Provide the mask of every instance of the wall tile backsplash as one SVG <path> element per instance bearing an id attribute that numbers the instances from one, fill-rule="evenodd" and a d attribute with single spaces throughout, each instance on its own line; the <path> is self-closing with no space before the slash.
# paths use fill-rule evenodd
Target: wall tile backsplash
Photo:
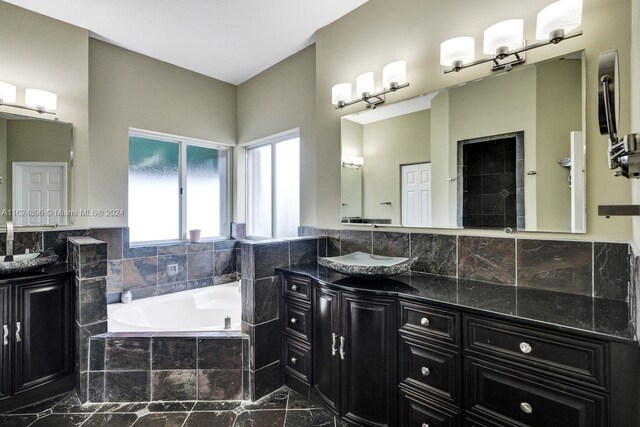
<path id="1" fill-rule="evenodd" d="M 517 238 L 390 232 L 375 231 L 318 229 L 302 225 L 299 229 L 299 236 L 323 236 L 325 246 L 318 249 L 319 257 L 324 252 L 328 256 L 336 256 L 349 253 L 357 250 L 380 255 L 414 257 L 418 259 L 412 271 L 493 282 L 499 284 L 534 289 L 548 289 L 571 294 L 585 295 L 628 302 L 630 295 L 630 245 L 626 243 L 615 243 Z"/>

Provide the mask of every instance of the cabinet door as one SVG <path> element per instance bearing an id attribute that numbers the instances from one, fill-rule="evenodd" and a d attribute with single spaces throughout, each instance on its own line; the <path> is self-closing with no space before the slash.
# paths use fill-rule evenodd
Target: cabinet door
<path id="1" fill-rule="evenodd" d="M 313 341 L 313 375 L 316 389 L 327 405 L 338 413 L 339 395 L 339 358 L 337 350 L 339 343 L 339 300 L 337 292 L 315 286 L 313 294 L 314 302 Z"/>
<path id="2" fill-rule="evenodd" d="M 14 369 L 14 393 L 18 394 L 73 372 L 71 290 L 69 281 L 65 279 L 55 279 L 16 286 L 15 311 L 15 324 L 13 330 L 15 350 Z"/>
<path id="3" fill-rule="evenodd" d="M 4 286 L 0 288 L 0 340 L 0 400 L 8 398 L 11 394 L 11 351 L 12 345 L 11 332 L 12 328 L 11 319 L 10 286 Z"/>
<path id="4" fill-rule="evenodd" d="M 395 325 L 396 311 L 394 298 L 367 297 L 344 292 L 341 298 L 341 316 L 342 330 L 341 339 L 344 338 L 343 350 L 340 354 L 341 360 L 341 413 L 345 418 L 358 424 L 382 426 L 395 425 L 396 417 L 396 329 Z"/>

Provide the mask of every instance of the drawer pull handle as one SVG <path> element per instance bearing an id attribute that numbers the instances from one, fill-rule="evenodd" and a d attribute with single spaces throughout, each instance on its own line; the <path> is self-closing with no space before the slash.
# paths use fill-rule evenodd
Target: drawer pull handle
<path id="1" fill-rule="evenodd" d="M 336 355 L 338 350 L 337 349 L 336 343 L 337 335 L 334 333 L 332 333 L 332 349 L 331 347 L 332 352 L 332 356 L 334 356 Z"/>
<path id="2" fill-rule="evenodd" d="M 16 342 L 21 342 L 21 337 L 20 333 L 21 327 L 21 322 L 17 322 L 16 325 Z"/>
<path id="3" fill-rule="evenodd" d="M 291 286 L 291 290 L 295 292 L 296 290 L 297 292 L 298 286 L 294 284 Z"/>
<path id="4" fill-rule="evenodd" d="M 525 342 L 521 342 L 519 347 L 520 347 L 521 352 L 525 354 L 528 354 L 532 352 L 532 347 L 529 343 Z"/>
<path id="5" fill-rule="evenodd" d="M 291 318 L 290 321 L 292 324 L 296 324 L 297 320 L 296 318 Z"/>
<path id="6" fill-rule="evenodd" d="M 429 326 L 430 322 L 428 318 L 424 317 L 422 317 L 420 322 L 422 326 Z"/>
<path id="7" fill-rule="evenodd" d="M 425 376 L 429 376 L 430 374 L 430 369 L 427 367 L 422 367 L 421 370 L 422 375 Z"/>
<path id="8" fill-rule="evenodd" d="M 345 356 L 344 346 L 345 342 L 345 339 L 342 335 L 340 338 L 340 348 L 339 350 L 341 359 L 344 360 Z"/>
<path id="9" fill-rule="evenodd" d="M 4 330 L 3 337 L 3 345 L 8 345 L 8 343 L 9 329 L 7 324 L 3 325 L 3 332 Z"/>
<path id="10" fill-rule="evenodd" d="M 294 364 L 298 363 L 297 362 L 297 358 L 293 357 L 291 359 L 291 363 Z"/>
<path id="11" fill-rule="evenodd" d="M 520 405 L 521 410 L 525 413 L 527 414 L 531 414 L 533 412 L 533 408 L 532 407 L 529 403 L 523 402 Z"/>

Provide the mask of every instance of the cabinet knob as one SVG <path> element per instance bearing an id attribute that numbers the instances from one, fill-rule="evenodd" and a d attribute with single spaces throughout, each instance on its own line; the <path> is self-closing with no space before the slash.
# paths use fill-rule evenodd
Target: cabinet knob
<path id="1" fill-rule="evenodd" d="M 424 317 L 422 318 L 421 318 L 420 322 L 422 326 L 429 326 L 430 322 L 428 318 Z"/>
<path id="2" fill-rule="evenodd" d="M 291 318 L 290 321 L 293 325 L 294 324 L 297 322 L 297 319 L 295 318 Z"/>
<path id="3" fill-rule="evenodd" d="M 531 414 L 533 412 L 533 408 L 532 407 L 529 403 L 523 402 L 520 405 L 521 410 L 525 413 L 527 414 Z"/>
<path id="4" fill-rule="evenodd" d="M 298 287 L 298 286 L 294 284 L 291 286 L 291 290 L 293 291 L 297 291 Z"/>
<path id="5" fill-rule="evenodd" d="M 429 376 L 430 374 L 430 369 L 427 367 L 422 367 L 421 370 L 422 375 L 425 376 Z"/>
<path id="6" fill-rule="evenodd" d="M 291 363 L 294 364 L 298 363 L 297 362 L 297 358 L 293 357 L 291 359 Z"/>
<path id="7" fill-rule="evenodd" d="M 532 349 L 532 347 L 529 343 L 525 342 L 521 342 L 519 347 L 522 353 L 527 354 L 531 353 Z"/>
<path id="8" fill-rule="evenodd" d="M 421 427 L 429 427 L 431 426 L 427 423 L 422 423 Z"/>

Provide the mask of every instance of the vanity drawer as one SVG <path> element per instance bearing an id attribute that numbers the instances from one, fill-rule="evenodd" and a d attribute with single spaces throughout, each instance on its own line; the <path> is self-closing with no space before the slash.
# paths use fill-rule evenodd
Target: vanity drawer
<path id="1" fill-rule="evenodd" d="M 310 279 L 296 276 L 283 275 L 283 292 L 284 296 L 300 300 L 311 303 L 311 283 Z"/>
<path id="2" fill-rule="evenodd" d="M 550 375 L 565 380 L 570 378 L 606 389 L 608 384 L 607 370 L 608 362 L 608 348 L 606 343 L 596 341 L 585 338 L 577 338 L 501 322 L 493 321 L 467 316 L 465 320 L 465 349 L 498 358 L 524 364 L 528 367 L 537 370 L 546 375 Z"/>
<path id="3" fill-rule="evenodd" d="M 411 333 L 418 334 L 423 338 L 459 347 L 459 333 L 460 315 L 456 312 L 432 307 L 422 304 L 400 300 L 401 330 Z"/>
<path id="4" fill-rule="evenodd" d="M 399 425 L 403 427 L 458 427 L 460 417 L 458 413 L 440 406 L 419 395 L 404 389 L 400 387 L 400 398 Z"/>
<path id="5" fill-rule="evenodd" d="M 471 357 L 465 357 L 465 370 L 466 410 L 483 418 L 492 419 L 501 424 L 554 427 L 595 427 L 606 426 L 607 399 L 605 395 L 590 392 L 551 381 L 545 381 L 536 376 Z"/>
<path id="6" fill-rule="evenodd" d="M 303 305 L 290 299 L 284 299 L 283 306 L 283 312 L 284 332 L 300 339 L 310 342 L 311 340 L 311 326 L 312 322 L 311 317 L 311 307 Z"/>
<path id="7" fill-rule="evenodd" d="M 311 384 L 312 361 L 311 358 L 311 347 L 290 339 L 283 339 L 283 367 L 284 371 L 297 377 L 309 385 Z"/>
<path id="8" fill-rule="evenodd" d="M 401 335 L 400 340 L 400 380 L 402 384 L 409 386 L 435 398 L 457 407 L 460 402 L 460 389 L 461 383 L 460 366 L 460 354 L 455 351 L 448 350 L 431 345 L 418 340 Z"/>

